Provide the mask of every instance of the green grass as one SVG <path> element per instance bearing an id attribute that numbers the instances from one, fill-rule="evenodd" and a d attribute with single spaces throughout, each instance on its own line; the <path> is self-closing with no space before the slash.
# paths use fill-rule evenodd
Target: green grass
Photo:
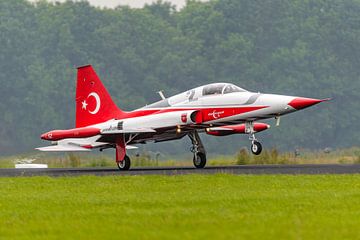
<path id="1" fill-rule="evenodd" d="M 352 148 L 333 150 L 329 152 L 319 151 L 299 150 L 299 157 L 290 152 L 280 152 L 275 149 L 264 149 L 262 153 L 258 156 L 252 155 L 247 148 L 241 148 L 235 155 L 220 155 L 208 154 L 207 166 L 226 165 L 233 165 L 280 164 L 317 164 L 336 163 L 347 164 L 360 163 L 360 147 L 354 147 Z M 71 153 L 61 154 L 38 152 L 31 152 L 18 155 L 8 156 L 0 156 L 0 168 L 14 168 L 14 165 L 17 160 L 32 159 L 36 159 L 35 163 L 45 163 L 51 168 L 80 167 L 116 167 L 113 154 L 105 153 L 96 154 L 92 153 Z M 144 151 L 138 156 L 130 153 L 132 167 L 147 166 L 147 167 L 166 166 L 193 166 L 191 153 L 177 156 L 171 156 L 161 155 L 157 158 L 149 152 Z"/>
<path id="2" fill-rule="evenodd" d="M 279 175 L 254 176 L 250 175 L 188 175 L 184 176 L 124 176 L 95 177 L 91 176 L 62 178 L 36 177 L 0 178 L 0 239 L 180 239 L 354 239 L 359 238 L 360 220 L 360 175 L 299 175 L 295 176 Z"/>

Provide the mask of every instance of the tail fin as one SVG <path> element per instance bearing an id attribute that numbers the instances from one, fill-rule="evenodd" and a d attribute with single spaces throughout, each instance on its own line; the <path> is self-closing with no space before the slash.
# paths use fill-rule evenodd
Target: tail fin
<path id="1" fill-rule="evenodd" d="M 83 127 L 99 123 L 115 118 L 120 118 L 125 114 L 122 110 L 118 108 L 111 98 L 111 97 L 99 78 L 91 65 L 85 65 L 87 66 L 78 67 L 77 77 L 76 98 L 76 127 Z"/>

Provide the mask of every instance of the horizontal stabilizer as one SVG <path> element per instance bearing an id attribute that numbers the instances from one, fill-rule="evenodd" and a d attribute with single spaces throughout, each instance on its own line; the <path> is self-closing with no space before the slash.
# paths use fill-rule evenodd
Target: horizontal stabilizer
<path id="1" fill-rule="evenodd" d="M 79 146 L 67 144 L 65 145 L 57 145 L 44 147 L 36 148 L 37 150 L 44 151 L 54 152 L 71 151 L 91 151 L 90 149 Z"/>

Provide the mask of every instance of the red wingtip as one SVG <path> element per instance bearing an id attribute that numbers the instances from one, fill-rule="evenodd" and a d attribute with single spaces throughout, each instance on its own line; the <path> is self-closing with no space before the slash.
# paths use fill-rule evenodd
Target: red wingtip
<path id="1" fill-rule="evenodd" d="M 308 98 L 298 97 L 289 102 L 288 105 L 292 107 L 297 110 L 303 109 L 319 103 L 321 102 L 331 100 L 329 99 L 316 99 Z"/>
<path id="2" fill-rule="evenodd" d="M 40 138 L 44 140 L 48 140 L 47 137 L 47 133 L 42 134 L 40 137 L 42 137 Z"/>

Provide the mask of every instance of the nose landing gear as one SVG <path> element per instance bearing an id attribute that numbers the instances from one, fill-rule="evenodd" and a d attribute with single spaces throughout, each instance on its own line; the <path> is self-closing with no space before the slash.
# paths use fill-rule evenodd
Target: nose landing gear
<path id="1" fill-rule="evenodd" d="M 197 132 L 198 131 L 194 131 L 190 133 L 189 133 L 188 137 L 189 136 L 191 140 L 193 145 L 190 151 L 194 153 L 193 162 L 194 166 L 197 168 L 204 168 L 206 164 L 206 153 L 205 149 Z"/>
<path id="2" fill-rule="evenodd" d="M 258 142 L 255 136 L 255 130 L 254 132 L 253 122 L 246 122 L 245 125 L 245 132 L 249 134 L 249 139 L 251 142 L 251 152 L 255 155 L 259 155 L 262 151 L 262 146 L 260 142 Z"/>
<path id="3" fill-rule="evenodd" d="M 262 150 L 262 146 L 260 142 L 254 141 L 253 140 L 251 147 L 251 152 L 256 155 L 259 155 L 260 154 Z"/>

